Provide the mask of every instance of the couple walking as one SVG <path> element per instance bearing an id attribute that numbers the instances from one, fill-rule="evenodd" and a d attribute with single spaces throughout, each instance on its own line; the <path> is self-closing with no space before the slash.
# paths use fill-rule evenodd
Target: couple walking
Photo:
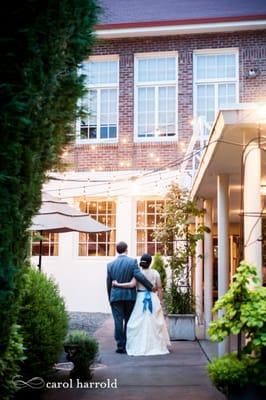
<path id="1" fill-rule="evenodd" d="M 127 256 L 127 244 L 124 242 L 119 242 L 116 246 L 118 257 L 112 262 L 107 265 L 107 287 L 109 300 L 111 307 L 115 325 L 115 339 L 117 343 L 117 348 L 116 352 L 135 356 L 148 355 L 157 355 L 169 353 L 167 347 L 170 343 L 161 305 L 162 295 L 162 290 L 160 276 L 157 271 L 149 268 L 153 257 L 146 253 L 141 257 L 140 264 L 141 269 L 139 268 L 136 260 Z"/>

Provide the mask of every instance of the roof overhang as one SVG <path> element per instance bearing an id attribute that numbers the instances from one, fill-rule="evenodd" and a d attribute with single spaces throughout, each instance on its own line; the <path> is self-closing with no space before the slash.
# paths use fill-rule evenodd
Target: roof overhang
<path id="1" fill-rule="evenodd" d="M 244 31 L 251 30 L 266 29 L 266 15 L 261 15 L 259 16 L 246 16 L 221 18 L 201 19 L 170 21 L 157 21 L 138 23 L 128 23 L 97 25 L 95 29 L 97 37 L 101 39 L 110 39 L 136 37 L 163 36 L 176 35 L 193 34 L 206 33 L 221 32 Z"/>
<path id="2" fill-rule="evenodd" d="M 228 174 L 230 178 L 229 191 L 229 196 L 230 222 L 238 222 L 239 218 L 241 202 L 241 191 L 243 183 L 242 174 L 242 156 L 244 148 L 251 140 L 256 139 L 259 134 L 265 147 L 266 131 L 266 125 L 265 120 L 259 123 L 258 113 L 255 104 L 253 108 L 246 109 L 230 110 L 220 111 L 213 126 L 207 146 L 202 156 L 200 164 L 191 189 L 191 198 L 212 199 L 214 206 L 214 219 L 216 217 L 217 180 L 217 176 L 221 174 Z M 262 184 L 266 179 L 265 173 L 266 171 L 266 158 L 263 151 L 262 162 Z"/>

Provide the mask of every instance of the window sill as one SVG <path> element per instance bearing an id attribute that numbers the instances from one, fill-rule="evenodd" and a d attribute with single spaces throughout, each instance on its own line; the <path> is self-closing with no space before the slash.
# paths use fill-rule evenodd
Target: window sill
<path id="1" fill-rule="evenodd" d="M 145 138 L 141 138 L 135 137 L 134 139 L 134 143 L 167 143 L 172 142 L 177 143 L 178 141 L 178 136 L 176 135 L 177 136 L 165 137 L 158 137 L 154 138 L 154 137 Z"/>
<path id="2" fill-rule="evenodd" d="M 94 139 L 86 139 L 82 140 L 80 139 L 76 139 L 76 145 L 96 145 L 94 144 L 101 145 L 105 145 L 112 144 L 110 145 L 117 144 L 118 144 L 118 139 L 100 139 L 102 140 Z"/>

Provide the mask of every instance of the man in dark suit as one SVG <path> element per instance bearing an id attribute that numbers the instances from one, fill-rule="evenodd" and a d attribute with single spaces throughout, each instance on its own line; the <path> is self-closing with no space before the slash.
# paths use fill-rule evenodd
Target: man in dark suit
<path id="1" fill-rule="evenodd" d="M 125 353 L 126 339 L 126 327 L 136 300 L 136 288 L 124 288 L 112 287 L 112 281 L 116 280 L 120 283 L 129 282 L 134 277 L 149 290 L 152 290 L 153 286 L 145 277 L 141 272 L 139 268 L 136 260 L 127 256 L 127 244 L 124 242 L 119 242 L 116 246 L 118 257 L 107 265 L 107 288 L 109 300 L 111 307 L 115 325 L 115 339 L 117 343 L 117 348 L 116 352 L 121 353 Z"/>

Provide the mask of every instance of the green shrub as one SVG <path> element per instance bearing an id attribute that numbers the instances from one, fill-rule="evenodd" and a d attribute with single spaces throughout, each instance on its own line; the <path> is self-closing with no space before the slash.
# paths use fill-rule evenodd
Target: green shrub
<path id="1" fill-rule="evenodd" d="M 224 393 L 228 392 L 229 387 L 235 387 L 233 386 L 243 387 L 247 385 L 248 381 L 248 358 L 238 359 L 235 353 L 230 354 L 219 358 L 214 359 L 208 366 L 208 372 L 211 380 L 217 389 Z"/>
<path id="2" fill-rule="evenodd" d="M 98 342 L 92 337 L 88 335 L 85 331 L 79 330 L 74 330 L 69 333 L 65 341 L 65 350 L 68 354 L 67 360 L 74 362 L 74 367 L 71 373 L 71 377 L 76 378 L 87 379 L 91 378 L 91 372 L 90 367 L 94 362 L 97 356 L 99 348 Z"/>
<path id="3" fill-rule="evenodd" d="M 167 279 L 166 272 L 164 262 L 164 261 L 160 253 L 156 253 L 154 256 L 153 261 L 152 268 L 158 271 L 159 272 L 162 285 L 162 288 L 165 289 L 166 285 L 166 277 Z"/>
<path id="4" fill-rule="evenodd" d="M 175 287 L 171 287 L 165 290 L 164 297 L 164 305 L 166 310 L 168 314 L 193 314 L 195 311 L 195 301 L 194 297 L 189 288 L 183 288 L 185 289 Z"/>
<path id="5" fill-rule="evenodd" d="M 15 393 L 18 389 L 14 381 L 14 377 L 20 374 L 20 363 L 25 359 L 24 352 L 23 341 L 20 331 L 19 333 L 20 327 L 14 323 L 11 330 L 11 334 L 9 344 L 5 352 L 2 356 L 0 360 L 0 386 L 1 400 L 8 400 L 12 398 Z"/>
<path id="6" fill-rule="evenodd" d="M 25 354 L 27 358 L 23 364 L 23 374 L 30 378 L 36 376 L 45 376 L 50 372 L 54 364 L 58 361 L 58 357 L 63 348 L 64 339 L 67 332 L 68 318 L 63 298 L 60 296 L 58 288 L 52 279 L 34 269 L 29 268 L 26 277 L 26 283 L 22 294 L 21 307 L 19 315 L 19 323 L 22 328 L 22 333 L 26 349 Z"/>

